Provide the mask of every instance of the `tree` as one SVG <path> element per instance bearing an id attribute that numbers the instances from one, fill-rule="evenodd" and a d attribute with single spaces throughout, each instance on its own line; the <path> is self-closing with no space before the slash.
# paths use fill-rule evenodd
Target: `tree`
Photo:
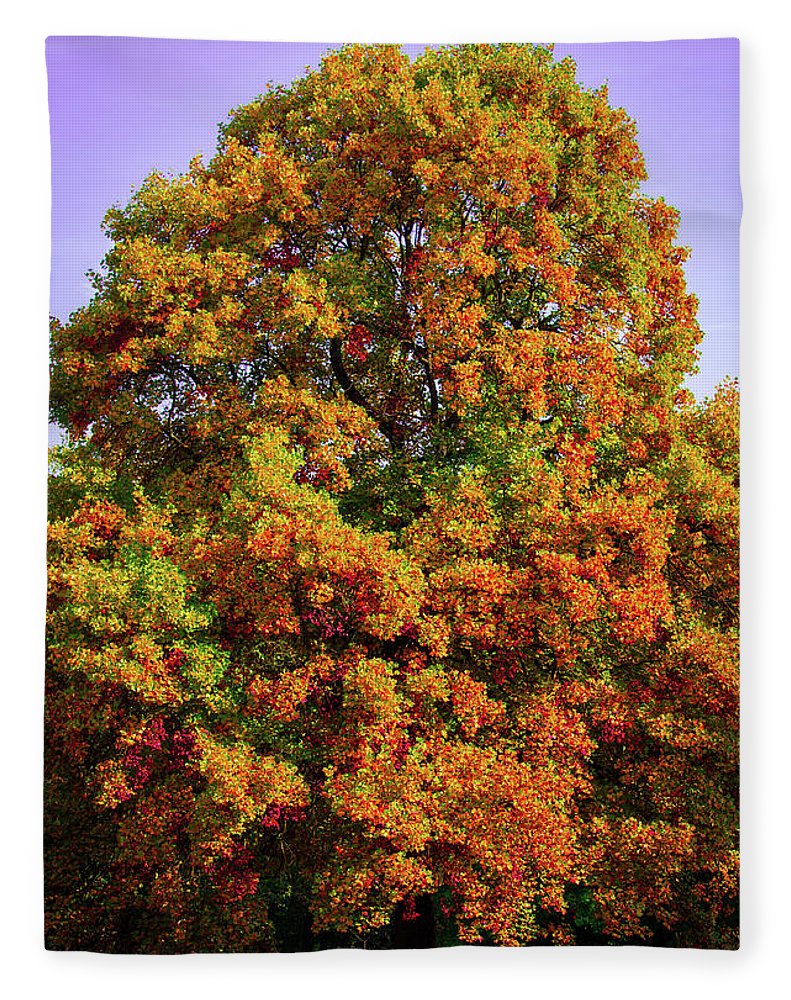
<path id="1" fill-rule="evenodd" d="M 90 303 L 52 331 L 52 412 L 71 438 L 53 457 L 47 691 L 47 939 L 50 947 L 120 951 L 251 950 L 448 943 L 644 943 L 736 947 L 738 780 L 738 402 L 733 382 L 701 405 L 682 387 L 702 336 L 685 285 L 675 210 L 638 192 L 645 169 L 629 117 L 575 82 L 574 65 L 537 46 L 483 45 L 430 51 L 412 63 L 395 47 L 349 47 L 326 57 L 320 70 L 232 112 L 209 165 L 196 159 L 183 177 L 151 176 L 127 206 L 107 213 L 110 249 Z"/>

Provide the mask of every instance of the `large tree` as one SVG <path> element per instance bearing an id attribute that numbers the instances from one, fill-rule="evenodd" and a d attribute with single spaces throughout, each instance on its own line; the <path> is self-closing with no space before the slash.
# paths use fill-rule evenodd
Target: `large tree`
<path id="1" fill-rule="evenodd" d="M 127 951 L 296 949 L 361 944 L 645 942 L 706 947 L 736 946 L 738 739 L 738 463 L 736 386 L 728 383 L 703 405 L 682 388 L 701 337 L 676 240 L 677 212 L 639 193 L 645 171 L 632 123 L 606 96 L 577 85 L 573 64 L 538 46 L 501 45 L 432 50 L 412 62 L 395 47 L 350 47 L 326 57 L 320 70 L 232 112 L 213 159 L 172 180 L 154 173 L 124 209 L 111 209 L 105 222 L 112 244 L 90 303 L 52 331 L 52 408 L 70 443 L 53 454 L 47 702 L 47 932 L 49 947 Z"/>

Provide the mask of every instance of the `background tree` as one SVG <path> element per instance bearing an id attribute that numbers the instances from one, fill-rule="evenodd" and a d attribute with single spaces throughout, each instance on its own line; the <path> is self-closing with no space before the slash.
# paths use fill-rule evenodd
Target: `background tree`
<path id="1" fill-rule="evenodd" d="M 632 122 L 542 47 L 502 45 L 430 51 L 412 63 L 395 47 L 351 47 L 326 57 L 321 70 L 231 113 L 214 159 L 173 180 L 153 174 L 125 209 L 107 213 L 111 247 L 90 304 L 53 330 L 52 411 L 73 442 L 56 454 L 52 480 L 47 745 L 48 940 L 51 947 L 134 951 L 297 949 L 339 944 L 648 942 L 706 947 L 736 946 L 738 740 L 738 462 L 736 386 L 728 384 L 701 406 L 681 387 L 700 339 L 671 207 L 639 195 L 645 173 Z"/>

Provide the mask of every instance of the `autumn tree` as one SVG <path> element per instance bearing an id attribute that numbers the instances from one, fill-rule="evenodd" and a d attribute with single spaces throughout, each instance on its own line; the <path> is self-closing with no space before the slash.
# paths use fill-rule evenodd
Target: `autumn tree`
<path id="1" fill-rule="evenodd" d="M 645 170 L 632 121 L 600 91 L 580 88 L 573 63 L 537 46 L 505 45 L 444 48 L 411 61 L 395 47 L 349 47 L 326 57 L 320 70 L 231 113 L 213 159 L 173 179 L 153 173 L 127 206 L 107 213 L 110 249 L 90 303 L 52 331 L 52 412 L 70 438 L 52 457 L 46 730 L 47 941 L 50 947 L 114 951 L 293 950 L 341 945 L 588 943 L 656 943 L 713 948 L 737 946 L 738 462 L 736 385 L 728 383 L 701 405 L 682 387 L 701 338 L 676 239 L 677 212 L 639 193 Z"/>

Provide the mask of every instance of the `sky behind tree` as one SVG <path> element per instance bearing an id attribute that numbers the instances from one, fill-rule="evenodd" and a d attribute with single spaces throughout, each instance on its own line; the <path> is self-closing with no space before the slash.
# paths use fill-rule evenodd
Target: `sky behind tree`
<path id="1" fill-rule="evenodd" d="M 90 298 L 91 288 L 86 272 L 97 269 L 109 246 L 100 225 L 109 206 L 125 203 L 152 169 L 174 174 L 183 172 L 196 153 L 208 160 L 215 151 L 218 125 L 227 118 L 229 110 L 254 99 L 270 83 L 287 84 L 319 64 L 323 54 L 335 44 L 280 43 L 67 36 L 47 40 L 52 158 L 52 248 L 51 313 L 63 321 Z M 738 376 L 738 239 L 740 222 L 738 44 L 736 39 L 703 39 L 662 42 L 555 44 L 555 57 L 575 59 L 578 79 L 587 88 L 608 84 L 611 104 L 624 108 L 636 122 L 649 177 L 643 188 L 648 195 L 661 196 L 681 212 L 680 242 L 693 248 L 687 267 L 688 286 L 700 299 L 699 319 L 704 333 L 700 372 L 688 382 L 698 396 L 709 395 L 725 375 Z M 412 58 L 425 49 L 423 45 L 403 46 Z"/>

